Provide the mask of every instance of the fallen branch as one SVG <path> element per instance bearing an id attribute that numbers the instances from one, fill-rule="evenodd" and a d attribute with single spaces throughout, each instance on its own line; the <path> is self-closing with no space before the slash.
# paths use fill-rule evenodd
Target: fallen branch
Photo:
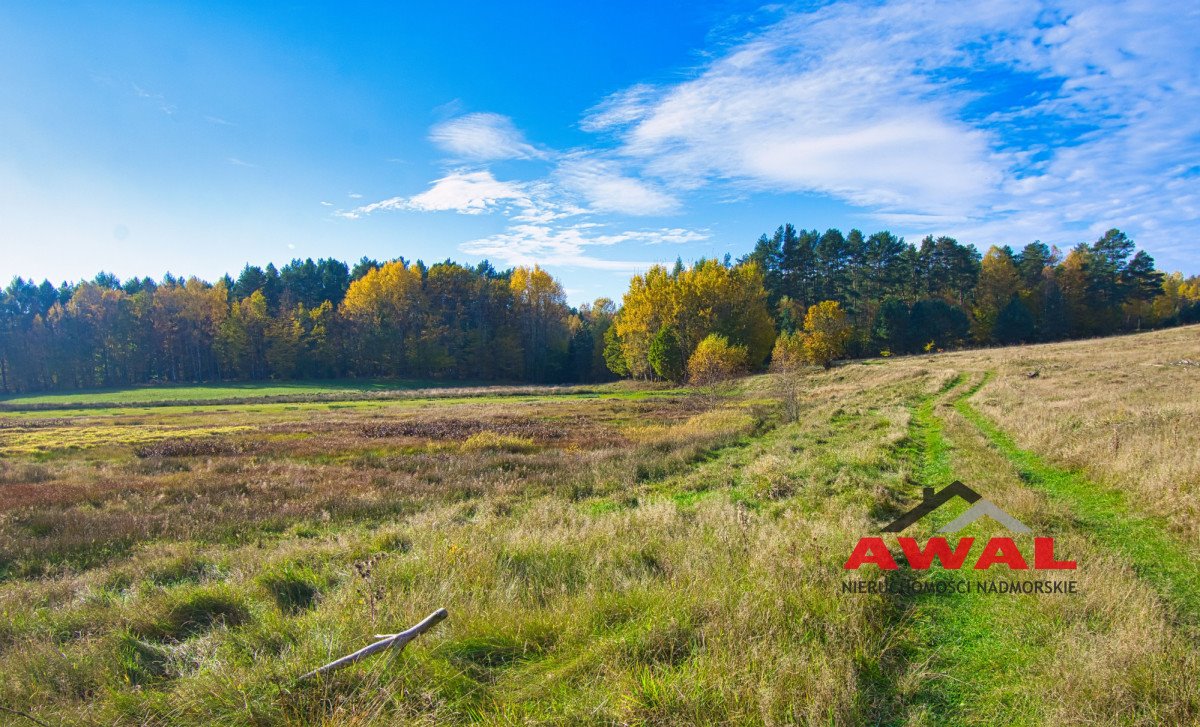
<path id="1" fill-rule="evenodd" d="M 29 714 L 7 707 L 0 705 L 0 710 L 26 719 L 42 727 L 51 727 L 48 724 L 36 718 Z"/>
<path id="2" fill-rule="evenodd" d="M 342 668 L 380 651 L 388 649 L 396 649 L 398 653 L 410 642 L 449 616 L 447 610 L 443 608 L 439 608 L 413 627 L 396 634 L 375 635 L 380 640 L 355 652 L 320 667 L 301 676 L 298 680 L 303 680 Z"/>

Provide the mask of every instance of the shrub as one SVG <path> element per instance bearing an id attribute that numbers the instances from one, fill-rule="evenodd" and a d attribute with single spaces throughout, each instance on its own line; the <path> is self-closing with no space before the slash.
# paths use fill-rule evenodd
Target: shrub
<path id="1" fill-rule="evenodd" d="M 691 383 L 702 386 L 714 384 L 730 379 L 745 370 L 748 364 L 747 349 L 743 346 L 732 346 L 724 336 L 711 334 L 700 342 L 688 361 L 688 373 Z"/>
<path id="2" fill-rule="evenodd" d="M 782 417 L 785 422 L 796 422 L 801 414 L 805 390 L 801 377 L 797 374 L 808 359 L 804 344 L 804 335 L 800 332 L 785 332 L 778 337 L 771 357 L 771 368 L 777 375 L 774 390 L 780 401 Z"/>
<path id="3" fill-rule="evenodd" d="M 771 368 L 778 372 L 789 372 L 794 371 L 802 366 L 806 360 L 803 335 L 799 332 L 784 332 L 776 340 L 771 357 Z"/>

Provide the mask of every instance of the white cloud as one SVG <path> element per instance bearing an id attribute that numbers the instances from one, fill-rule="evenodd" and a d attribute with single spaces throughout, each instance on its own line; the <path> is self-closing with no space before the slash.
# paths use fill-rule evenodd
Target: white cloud
<path id="1" fill-rule="evenodd" d="M 150 91 L 133 82 L 132 87 L 135 95 L 157 106 L 160 111 L 169 116 L 175 115 L 178 106 L 167 101 L 163 94 Z"/>
<path id="2" fill-rule="evenodd" d="M 658 91 L 650 84 L 638 84 L 628 89 L 612 94 L 587 112 L 579 127 L 586 131 L 595 132 L 607 130 L 637 121 L 644 116 L 646 109 Z"/>
<path id="3" fill-rule="evenodd" d="M 430 140 L 443 149 L 459 159 L 479 161 L 510 159 L 535 159 L 545 157 L 544 153 L 531 145 L 508 117 L 493 113 L 472 113 L 437 124 L 430 132 Z"/>
<path id="4" fill-rule="evenodd" d="M 920 70 L 921 64 L 956 59 L 954 36 L 962 27 L 924 30 L 923 25 L 942 16 L 966 17 L 966 11 L 937 12 L 931 3 L 905 3 L 905 8 L 841 5 L 791 17 L 771 27 L 704 68 L 694 79 L 653 92 L 642 85 L 607 100 L 589 120 L 589 128 L 611 128 L 624 123 L 622 152 L 645 163 L 648 170 L 685 188 L 723 181 L 762 190 L 829 194 L 860 206 L 926 214 L 964 216 L 977 208 L 1003 179 L 988 134 L 958 119 L 956 104 L 935 93 L 936 87 Z"/>
<path id="5" fill-rule="evenodd" d="M 626 231 L 610 234 L 599 234 L 594 231 L 602 225 L 584 223 L 565 227 L 533 224 L 514 225 L 501 233 L 464 243 L 459 249 L 466 253 L 500 261 L 509 265 L 544 265 L 574 267 L 630 273 L 643 271 L 655 263 L 598 258 L 588 252 L 588 247 L 609 247 L 625 243 L 655 244 L 668 242 L 679 243 L 703 240 L 708 236 L 701 232 L 675 228 L 664 228 L 653 230 Z"/>
<path id="6" fill-rule="evenodd" d="M 858 206 L 906 232 L 952 232 L 981 242 L 1077 241 L 1119 225 L 1154 252 L 1179 260 L 1200 218 L 1200 63 L 1200 7 L 1165 2 L 1082 2 L 896 0 L 882 3 L 841 2 L 790 16 L 737 43 L 685 81 L 657 86 L 637 85 L 604 99 L 582 122 L 583 129 L 616 133 L 625 157 L 679 190 L 717 185 L 736 190 L 826 194 Z M 1011 96 L 1014 90 L 1033 89 L 1029 97 Z"/>
<path id="7" fill-rule="evenodd" d="M 528 197 L 522 184 L 511 182 L 499 181 L 488 171 L 458 171 L 434 181 L 428 191 L 409 197 L 394 197 L 345 211 L 338 211 L 338 215 L 351 220 L 381 210 L 452 211 L 462 214 L 478 214 L 513 202 L 528 204 Z"/>
<path id="8" fill-rule="evenodd" d="M 1059 7 L 1056 23 L 1018 33 L 998 50 L 1010 62 L 1041 77 L 1062 79 L 1062 87 L 1026 111 L 1040 123 L 1076 123 L 1083 129 L 1069 143 L 1041 149 L 1047 158 L 1010 176 L 995 205 L 1005 213 L 980 219 L 970 232 L 993 242 L 1040 239 L 1061 244 L 1093 240 L 1112 227 L 1121 227 L 1168 266 L 1200 263 L 1193 240 L 1200 213 L 1200 84 L 1194 69 L 1200 64 L 1200 48 L 1194 40 L 1200 32 L 1200 8 L 1156 2 L 1071 3 Z"/>
<path id="9" fill-rule="evenodd" d="M 1200 216 L 1200 51 L 1200 8 L 1151 2 L 894 0 L 877 3 L 840 2 L 791 15 L 751 35 L 742 36 L 681 82 L 633 86 L 602 99 L 579 123 L 582 130 L 603 133 L 593 148 L 557 151 L 536 148 L 504 115 L 462 115 L 433 127 L 431 139 L 454 158 L 480 164 L 509 158 L 546 162 L 542 176 L 522 181 L 498 181 L 488 170 L 452 171 L 415 196 L 393 198 L 341 214 L 351 218 L 379 209 L 448 210 L 466 214 L 501 212 L 509 220 L 503 232 L 466 243 L 462 250 L 520 264 L 535 262 L 626 270 L 640 264 L 594 258 L 588 249 L 629 243 L 669 241 L 665 230 L 605 234 L 594 221 L 606 215 L 652 215 L 679 212 L 692 189 L 710 190 L 721 200 L 751 200 L 759 192 L 827 195 L 853 205 L 909 237 L 944 232 L 978 244 L 1022 244 L 1037 238 L 1062 245 L 1097 236 L 1110 226 L 1122 227 L 1167 265 L 1198 256 L 1192 239 Z"/>
<path id="10" fill-rule="evenodd" d="M 676 198 L 643 180 L 624 174 L 615 162 L 579 155 L 564 160 L 555 171 L 555 179 L 565 189 L 582 197 L 595 211 L 637 215 L 669 214 L 678 210 L 679 202 Z"/>

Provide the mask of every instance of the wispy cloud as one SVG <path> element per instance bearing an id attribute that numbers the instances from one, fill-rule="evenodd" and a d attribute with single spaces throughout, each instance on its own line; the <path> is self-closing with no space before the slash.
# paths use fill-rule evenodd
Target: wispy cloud
<path id="1" fill-rule="evenodd" d="M 426 191 L 409 197 L 395 197 L 334 214 L 347 219 L 356 219 L 379 211 L 398 210 L 468 214 L 499 213 L 505 215 L 506 225 L 502 232 L 463 243 L 459 250 L 513 265 L 540 264 L 626 272 L 645 268 L 651 263 L 609 259 L 592 254 L 588 249 L 625 244 L 687 243 L 706 239 L 708 233 L 680 228 L 663 228 L 609 232 L 605 223 L 584 220 L 594 214 L 594 209 L 577 205 L 561 183 L 544 180 L 521 182 L 497 180 L 488 170 L 458 170 L 434 181 Z M 627 190 L 623 185 L 639 186 L 636 180 L 623 180 L 613 169 L 601 168 L 588 172 L 578 169 L 570 174 L 603 177 L 607 180 L 599 183 L 587 177 L 578 186 L 595 198 L 607 195 L 614 206 L 636 206 L 633 201 L 616 199 L 623 194 L 636 194 L 637 189 Z M 668 198 L 655 199 L 647 188 L 654 206 L 668 204 Z M 599 190 L 607 185 L 616 185 L 619 189 Z M 577 159 L 580 165 L 592 165 Z"/>
<path id="2" fill-rule="evenodd" d="M 566 190 L 582 197 L 591 209 L 598 211 L 634 215 L 657 215 L 668 214 L 678 211 L 680 204 L 678 199 L 648 181 L 627 175 L 617 163 L 587 155 L 578 154 L 571 156 L 560 163 L 554 173 L 555 180 Z"/>
<path id="3" fill-rule="evenodd" d="M 131 84 L 135 95 L 140 98 L 144 99 L 153 104 L 163 113 L 169 116 L 174 115 L 178 109 L 175 104 L 168 102 L 162 94 L 151 91 L 135 83 Z"/>
<path id="4" fill-rule="evenodd" d="M 602 100 L 582 117 L 579 128 L 595 134 L 591 146 L 562 150 L 536 146 L 506 117 L 496 114 L 462 114 L 434 126 L 429 137 L 457 165 L 475 165 L 445 174 L 419 194 L 388 199 L 339 214 L 351 218 L 386 209 L 505 215 L 504 231 L 463 244 L 462 250 L 515 263 L 536 262 L 625 271 L 638 265 L 591 255 L 588 250 L 667 239 L 664 230 L 614 231 L 624 217 L 684 213 L 700 189 L 712 197 L 750 203 L 762 192 L 828 196 L 842 201 L 904 234 L 949 233 L 975 243 L 1076 242 L 1118 225 L 1167 261 L 1196 255 L 1192 239 L 1200 217 L 1200 50 L 1200 8 L 1139 0 L 1124 3 L 1042 0 L 894 0 L 882 2 L 837 2 L 802 12 L 771 11 L 772 24 L 713 45 L 718 49 L 678 82 L 633 85 Z M 539 162 L 544 171 L 521 180 L 498 180 L 487 165 L 513 159 Z M 682 230 L 681 240 L 703 239 L 703 233 Z"/>
<path id="5" fill-rule="evenodd" d="M 699 241 L 708 238 L 705 233 L 677 228 L 666 228 L 608 233 L 599 232 L 604 227 L 585 223 L 561 227 L 533 224 L 514 225 L 502 233 L 471 241 L 460 246 L 461 251 L 514 265 L 549 265 L 603 270 L 630 273 L 644 271 L 655 263 L 643 261 L 614 260 L 598 257 L 587 249 L 594 247 L 610 247 L 627 243 L 655 244 L 671 242 L 680 243 Z"/>
<path id="6" fill-rule="evenodd" d="M 660 94 L 660 90 L 649 84 L 638 84 L 629 88 L 612 94 L 587 112 L 579 125 L 584 131 L 601 132 L 635 122 L 644 117 L 647 108 L 655 99 Z"/>
<path id="7" fill-rule="evenodd" d="M 971 16 L 963 10 L 939 11 L 935 3 L 915 2 L 883 6 L 835 5 L 816 12 L 794 15 L 764 30 L 705 67 L 691 80 L 655 89 L 640 85 L 605 100 L 586 120 L 587 128 L 618 131 L 626 154 L 644 162 L 648 170 L 683 187 L 729 182 L 757 190 L 829 194 L 863 207 L 964 217 L 980 207 L 1003 179 L 990 134 L 959 119 L 962 99 L 945 90 L 930 74 L 930 66 L 959 62 L 964 55 L 954 51 L 963 23 L 948 24 L 945 19 Z"/>
<path id="8" fill-rule="evenodd" d="M 248 168 L 258 168 L 258 165 L 248 162 L 236 157 L 228 157 L 226 161 L 229 165 Z"/>
<path id="9" fill-rule="evenodd" d="M 430 133 L 430 140 L 438 146 L 458 159 L 477 161 L 488 161 L 508 159 L 534 159 L 543 158 L 545 154 L 530 144 L 508 117 L 492 113 L 473 113 L 445 121 L 434 126 Z"/>
<path id="10" fill-rule="evenodd" d="M 882 3 L 841 2 L 789 16 L 734 45 L 683 82 L 658 86 L 638 85 L 609 96 L 584 117 L 583 129 L 617 135 L 623 155 L 679 188 L 710 186 L 829 195 L 872 212 L 883 222 L 915 231 L 950 231 L 992 242 L 1014 242 L 1038 237 L 1071 240 L 1117 225 L 1132 231 L 1142 244 L 1169 254 L 1200 220 L 1200 161 L 1200 84 L 1194 70 L 1200 62 L 1200 9 L 1172 2 L 1080 2 L 896 0 Z"/>

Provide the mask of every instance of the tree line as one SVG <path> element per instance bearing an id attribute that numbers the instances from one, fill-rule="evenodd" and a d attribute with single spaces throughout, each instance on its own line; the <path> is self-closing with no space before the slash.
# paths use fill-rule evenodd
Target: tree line
<path id="1" fill-rule="evenodd" d="M 672 271 L 661 265 L 633 278 L 604 349 L 612 370 L 635 377 L 681 380 L 689 376 L 688 361 L 708 334 L 729 344 L 731 362 L 741 357 L 750 370 L 763 366 L 769 357 L 790 366 L 800 361 L 823 364 L 844 356 L 896 355 L 981 345 L 1055 341 L 1200 321 L 1200 277 L 1158 271 L 1152 257 L 1119 230 L 1110 230 L 1093 243 L 1081 243 L 1065 252 L 1037 241 L 1020 249 L 992 246 L 985 254 L 950 237 L 927 237 L 914 245 L 886 231 L 874 233 L 805 230 L 786 224 L 759 239 L 751 252 L 736 262 L 703 260 L 688 270 L 678 261 Z"/>
<path id="2" fill-rule="evenodd" d="M 1200 278 L 1158 272 L 1151 257 L 1118 230 L 1064 252 L 1036 241 L 1019 250 L 994 246 L 984 254 L 949 237 L 927 237 L 915 246 L 891 234 L 805 230 L 787 224 L 760 238 L 750 254 L 738 260 L 701 260 L 692 265 L 656 266 L 632 279 L 619 309 L 606 297 L 576 308 L 568 306 L 561 284 L 540 267 L 497 270 L 490 265 L 361 260 L 352 267 L 336 259 L 296 260 L 281 267 L 247 265 L 235 279 L 227 274 L 212 284 L 192 276 L 120 280 L 110 274 L 58 286 L 15 278 L 0 295 L 0 391 L 9 392 L 235 379 L 366 377 L 413 377 L 478 381 L 593 382 L 624 376 L 646 379 L 707 380 L 764 366 L 768 361 L 825 363 L 843 356 L 895 355 L 968 346 L 1058 340 L 1200 321 Z"/>
<path id="3" fill-rule="evenodd" d="M 597 381 L 615 378 L 603 360 L 603 338 L 615 315 L 614 304 L 606 298 L 578 308 L 568 307 L 561 284 L 540 267 L 498 271 L 486 262 L 470 267 L 447 261 L 428 266 L 400 259 L 382 263 L 364 258 L 353 267 L 333 259 L 294 261 L 280 268 L 247 265 L 235 280 L 227 275 L 213 283 L 167 275 L 159 282 L 149 278 L 122 281 L 104 272 L 92 280 L 58 286 L 15 278 L 0 297 L 0 389 L 6 392 L 235 379 L 366 377 L 444 378 L 468 381 Z"/>

